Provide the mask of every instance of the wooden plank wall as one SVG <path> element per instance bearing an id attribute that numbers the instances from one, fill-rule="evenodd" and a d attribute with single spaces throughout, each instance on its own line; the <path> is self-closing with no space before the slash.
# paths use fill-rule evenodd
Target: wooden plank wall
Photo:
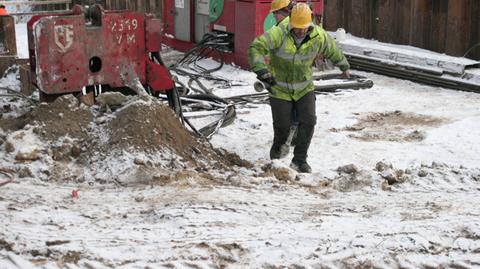
<path id="1" fill-rule="evenodd" d="M 468 49 L 480 43 L 480 0 L 325 0 L 324 27 L 330 31 L 334 31 L 338 28 L 342 28 L 356 36 L 376 39 L 383 42 L 410 45 L 456 56 L 463 56 Z M 469 58 L 480 60 L 480 44 L 468 53 Z"/>
<path id="2" fill-rule="evenodd" d="M 155 14 L 156 17 L 160 18 L 162 13 L 162 4 L 163 0 L 73 0 L 73 3 L 76 4 L 84 5 L 101 4 L 105 9 L 112 10 L 129 10 Z"/>

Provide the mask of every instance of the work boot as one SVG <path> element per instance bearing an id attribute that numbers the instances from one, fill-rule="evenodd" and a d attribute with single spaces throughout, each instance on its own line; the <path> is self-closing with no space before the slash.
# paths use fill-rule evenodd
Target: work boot
<path id="1" fill-rule="evenodd" d="M 291 165 L 290 163 L 290 168 L 294 169 L 295 170 L 300 173 L 311 173 L 312 171 L 311 167 L 310 166 L 306 161 L 298 161 L 292 160 Z"/>
<path id="2" fill-rule="evenodd" d="M 271 160 L 278 159 L 282 158 L 283 157 L 281 151 L 281 147 L 274 145 L 273 144 L 270 150 L 270 158 Z"/>

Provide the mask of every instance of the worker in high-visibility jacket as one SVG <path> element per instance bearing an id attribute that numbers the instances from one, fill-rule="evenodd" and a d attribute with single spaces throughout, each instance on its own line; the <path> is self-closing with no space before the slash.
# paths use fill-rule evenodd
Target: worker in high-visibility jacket
<path id="1" fill-rule="evenodd" d="M 322 55 L 331 61 L 343 71 L 342 75 L 346 78 L 350 77 L 350 66 L 347 60 L 332 38 L 319 26 L 315 26 L 312 22 L 312 11 L 306 3 L 298 3 L 293 8 L 290 15 L 290 22 L 286 28 L 278 26 L 273 27 L 262 35 L 254 39 L 248 50 L 248 57 L 252 70 L 256 73 L 259 80 L 270 86 L 270 104 L 272 113 L 274 134 L 273 142 L 270 152 L 270 159 L 278 159 L 283 157 L 280 149 L 286 142 L 289 135 L 293 112 L 298 120 L 297 138 L 291 167 L 299 172 L 310 173 L 311 168 L 307 161 L 307 154 L 314 131 L 316 122 L 315 103 L 316 98 L 314 92 L 312 65 L 317 55 Z M 266 56 L 271 59 L 267 64 L 265 60 Z"/>
<path id="2" fill-rule="evenodd" d="M 6 12 L 6 8 L 5 5 L 0 5 L 0 16 L 7 16 L 9 15 L 7 11 Z"/>
<path id="3" fill-rule="evenodd" d="M 277 23 L 276 24 L 277 26 L 281 24 L 286 26 L 287 24 L 288 26 L 290 12 L 293 6 L 292 2 L 289 0 L 273 0 L 271 3 L 271 7 L 270 12 L 273 13 L 275 19 Z"/>

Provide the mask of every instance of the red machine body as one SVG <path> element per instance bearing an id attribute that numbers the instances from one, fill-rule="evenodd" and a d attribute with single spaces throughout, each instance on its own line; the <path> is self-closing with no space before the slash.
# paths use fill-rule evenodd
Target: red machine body
<path id="1" fill-rule="evenodd" d="M 224 0 L 221 15 L 214 21 L 210 20 L 207 27 L 209 31 L 218 31 L 233 34 L 233 52 L 224 54 L 224 59 L 228 62 L 234 63 L 248 70 L 247 49 L 254 38 L 260 35 L 264 32 L 264 25 L 270 10 L 271 0 Z M 197 26 L 198 20 L 199 8 L 204 0 L 166 0 L 163 17 L 163 42 L 168 45 L 180 51 L 186 51 L 194 47 L 196 42 L 201 38 L 202 33 L 195 30 L 203 28 Z M 324 8 L 324 0 L 315 0 L 310 2 L 313 6 L 313 12 L 316 18 L 316 23 L 320 23 Z M 176 27 L 181 22 L 185 23 L 189 28 L 190 34 L 179 39 Z M 182 7 L 189 10 L 184 20 L 178 20 L 177 18 Z M 184 4 L 179 6 L 179 1 Z M 209 10 L 212 11 L 212 6 Z"/>
<path id="2" fill-rule="evenodd" d="M 153 17 L 141 13 L 126 11 L 105 11 L 97 5 L 94 19 L 87 23 L 84 12 L 80 6 L 75 6 L 72 11 L 64 14 L 55 14 L 34 16 L 28 23 L 28 37 L 31 69 L 33 81 L 43 94 L 61 94 L 81 91 L 85 86 L 100 85 L 108 85 L 113 88 L 126 86 L 125 78 L 138 77 L 141 83 L 149 86 L 155 91 L 164 91 L 174 88 L 174 83 L 165 67 L 151 60 L 149 53 L 161 51 L 161 22 Z"/>

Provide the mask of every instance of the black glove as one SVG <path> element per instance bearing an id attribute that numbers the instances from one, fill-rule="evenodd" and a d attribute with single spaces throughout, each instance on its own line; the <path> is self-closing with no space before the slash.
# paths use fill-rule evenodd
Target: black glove
<path id="1" fill-rule="evenodd" d="M 256 72 L 257 75 L 257 79 L 271 86 L 273 86 L 277 83 L 276 82 L 274 78 L 271 74 L 267 69 L 262 69 Z"/>

